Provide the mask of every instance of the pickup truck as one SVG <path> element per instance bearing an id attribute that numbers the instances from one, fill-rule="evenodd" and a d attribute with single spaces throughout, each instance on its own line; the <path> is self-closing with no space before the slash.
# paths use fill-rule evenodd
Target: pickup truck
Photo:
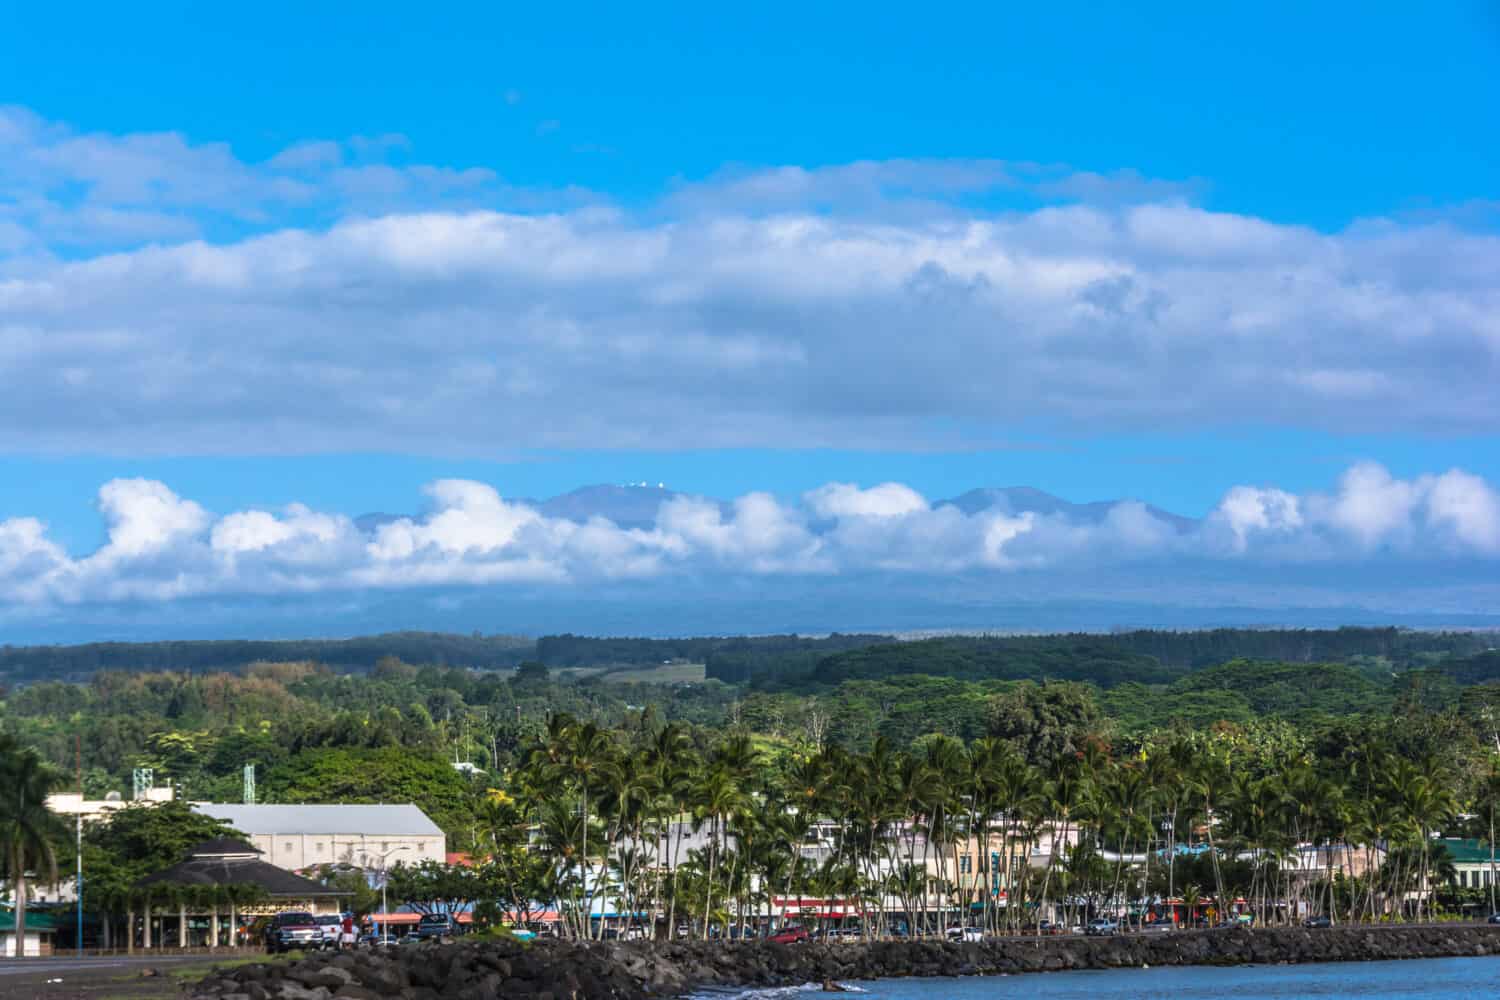
<path id="1" fill-rule="evenodd" d="M 342 931 L 342 916 L 338 914 L 317 915 L 316 919 L 322 929 L 323 939 L 323 947 L 330 949 L 338 949 L 340 945 L 340 939 Z"/>
<path id="2" fill-rule="evenodd" d="M 273 954 L 296 949 L 309 950 L 324 947 L 324 930 L 312 913 L 304 911 L 282 911 L 273 917 L 265 931 L 265 945 L 268 952 Z"/>
<path id="3" fill-rule="evenodd" d="M 421 917 L 412 935 L 417 941 L 438 938 L 451 938 L 457 936 L 464 931 L 452 914 L 446 913 L 428 913 Z"/>

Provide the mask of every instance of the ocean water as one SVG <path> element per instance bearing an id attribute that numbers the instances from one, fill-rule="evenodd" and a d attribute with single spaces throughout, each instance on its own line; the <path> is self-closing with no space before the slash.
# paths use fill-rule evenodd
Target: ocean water
<path id="1" fill-rule="evenodd" d="M 1314 964 L 1291 966 L 1193 967 L 1047 973 L 997 977 L 905 979 L 847 983 L 851 1000 L 992 1000 L 999 998 L 1043 998 L 1047 1000 L 1133 1000 L 1152 997 L 1161 1000 L 1228 1000 L 1232 998 L 1322 998 L 1354 997 L 1411 1000 L 1494 997 L 1500 992 L 1500 957 L 1381 962 Z M 702 1000 L 808 1000 L 823 993 L 817 983 L 773 990 L 707 992 L 699 995 Z"/>

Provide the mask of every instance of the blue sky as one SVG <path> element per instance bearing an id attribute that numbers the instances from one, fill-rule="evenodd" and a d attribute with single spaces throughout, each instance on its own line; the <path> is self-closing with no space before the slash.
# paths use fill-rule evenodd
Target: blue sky
<path id="1" fill-rule="evenodd" d="M 698 4 L 588 5 L 565 17 L 543 6 L 460 4 L 429 9 L 373 1 L 351 11 L 263 3 L 252 17 L 228 7 L 163 3 L 145 13 L 102 3 L 63 8 L 33 3 L 11 13 L 0 51 L 7 97 L 86 130 L 169 131 L 224 141 L 252 160 L 305 138 L 401 133 L 432 163 L 491 166 L 516 183 L 541 186 L 576 183 L 639 199 L 653 198 L 672 178 L 699 178 L 729 164 L 838 164 L 860 159 L 982 157 L 1058 162 L 1105 173 L 1129 168 L 1153 178 L 1204 180 L 1216 208 L 1336 229 L 1355 218 L 1493 198 L 1500 22 L 1491 3 L 1263 4 L 1251 11 L 1196 4 L 953 5 L 918 12 L 903 4 L 760 4 L 734 11 Z"/>
<path id="2" fill-rule="evenodd" d="M 1264 4 L 1251 11 L 1187 5 L 1056 4 L 1044 8 L 761 5 L 733 12 L 688 5 L 555 11 L 479 5 L 428 10 L 372 2 L 355 13 L 268 3 L 247 14 L 203 5 L 23 7 L 0 35 L 0 608 L 16 629 L 172 619 L 180 600 L 252 601 L 312 592 L 338 603 L 431 583 L 443 601 L 523 586 L 562 601 L 623 579 L 650 591 L 693 574 L 751 579 L 972 571 L 1004 590 L 1020 574 L 1067 600 L 1084 565 L 1211 567 L 1223 601 L 1467 612 L 1487 606 L 1488 590 L 1398 592 L 1416 560 L 1458 561 L 1467 580 L 1495 568 L 1490 515 L 1500 478 L 1499 214 L 1500 14 L 1492 4 Z M 485 483 L 504 497 L 547 497 L 587 483 L 645 480 L 725 500 L 768 492 L 778 505 L 707 529 L 663 521 L 658 539 L 582 538 L 433 482 Z M 1185 548 L 1122 520 L 1107 537 L 991 522 L 949 525 L 929 505 L 973 487 L 1031 485 L 1076 501 L 1135 497 L 1210 525 Z M 365 556 L 334 522 L 309 528 L 287 505 L 333 519 L 374 511 L 414 515 L 416 547 Z M 1280 589 L 1233 559 L 1286 567 L 1318 552 L 1317 581 Z M 870 493 L 828 510 L 823 486 L 893 482 L 921 498 Z M 933 624 L 956 621 L 945 598 L 932 598 Z M 155 485 L 100 493 L 114 479 Z M 458 535 L 432 525 L 457 510 Z M 758 627 L 753 600 L 736 620 Z"/>

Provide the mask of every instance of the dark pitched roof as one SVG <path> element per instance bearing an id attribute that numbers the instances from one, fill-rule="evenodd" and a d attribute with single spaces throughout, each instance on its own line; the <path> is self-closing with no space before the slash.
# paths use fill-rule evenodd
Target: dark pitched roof
<path id="1" fill-rule="evenodd" d="M 168 868 L 142 878 L 136 885 L 145 886 L 160 884 L 208 886 L 255 885 L 271 897 L 311 898 L 348 896 L 349 892 L 334 889 L 253 857 L 228 857 L 221 855 L 200 856 L 195 855 Z"/>
<path id="2" fill-rule="evenodd" d="M 246 842 L 237 838 L 218 838 L 203 842 L 190 849 L 189 857 L 194 858 L 214 856 L 238 855 L 253 856 L 265 853 Z"/>

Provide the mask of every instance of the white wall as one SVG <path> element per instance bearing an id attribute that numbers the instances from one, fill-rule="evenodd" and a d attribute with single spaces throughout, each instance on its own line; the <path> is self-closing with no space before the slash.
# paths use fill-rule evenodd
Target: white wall
<path id="1" fill-rule="evenodd" d="M 25 942 L 23 956 L 42 956 L 41 946 L 42 934 L 28 930 L 25 935 Z M 13 958 L 16 954 L 14 929 L 0 932 L 0 955 Z"/>
<path id="2" fill-rule="evenodd" d="M 366 834 L 260 834 L 249 837 L 251 844 L 263 852 L 263 860 L 289 870 L 299 870 L 326 864 L 348 864 L 364 868 L 381 868 L 381 855 L 386 854 L 387 867 L 400 863 L 412 865 L 426 860 L 442 863 L 445 859 L 446 844 L 443 836 L 424 837 L 382 834 L 377 830 Z"/>

